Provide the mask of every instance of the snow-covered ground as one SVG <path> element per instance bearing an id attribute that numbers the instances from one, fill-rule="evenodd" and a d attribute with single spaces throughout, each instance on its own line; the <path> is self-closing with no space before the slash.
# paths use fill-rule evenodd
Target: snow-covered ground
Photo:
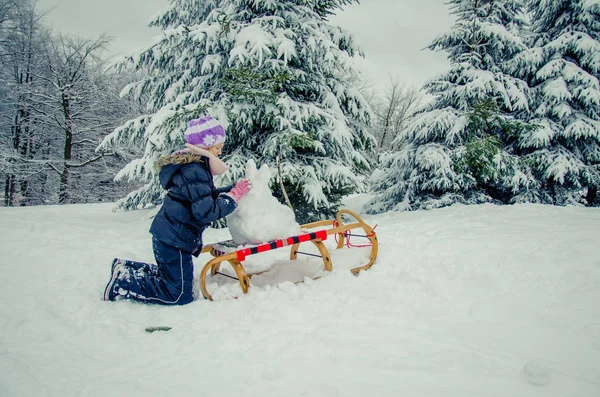
<path id="1" fill-rule="evenodd" d="M 148 230 L 154 210 L 113 213 L 111 204 L 0 208 L 0 268 L 3 276 L 0 291 L 0 396 L 178 396 L 394 396 L 484 397 L 489 396 L 600 397 L 600 209 L 530 205 L 504 206 L 459 206 L 425 212 L 395 213 L 364 217 L 376 230 L 380 244 L 378 259 L 372 269 L 354 278 L 346 269 L 363 261 L 368 248 L 343 249 L 333 255 L 334 272 L 317 280 L 296 284 L 292 281 L 320 273 L 316 258 L 287 262 L 287 248 L 248 258 L 248 268 L 272 270 L 254 279 L 250 293 L 231 299 L 236 283 L 220 276 L 209 283 L 217 299 L 214 303 L 201 298 L 185 307 L 148 306 L 125 301 L 105 303 L 101 299 L 113 257 L 153 261 Z M 229 239 L 227 229 L 206 231 L 205 243 Z M 354 196 L 347 207 L 357 209 L 366 197 Z M 170 326 L 170 331 L 145 332 L 149 326 Z M 197 261 L 196 273 L 209 258 L 203 254 Z"/>

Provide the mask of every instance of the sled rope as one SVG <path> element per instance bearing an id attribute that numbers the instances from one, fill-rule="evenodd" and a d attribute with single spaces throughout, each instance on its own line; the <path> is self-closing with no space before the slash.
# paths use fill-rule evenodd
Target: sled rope
<path id="1" fill-rule="evenodd" d="M 375 225 L 372 229 L 374 232 L 366 235 L 354 234 L 349 231 L 344 232 L 343 235 L 345 239 L 346 243 L 345 242 L 346 247 L 351 248 L 360 248 L 373 246 L 371 242 L 364 244 L 355 244 L 351 243 L 351 237 L 360 237 L 369 239 L 376 236 L 375 228 L 379 225 Z M 339 226 L 337 220 L 333 220 L 332 224 L 334 228 Z M 336 233 L 335 238 L 336 243 L 338 243 L 338 236 Z"/>
<path id="2" fill-rule="evenodd" d="M 320 255 L 318 255 L 310 253 L 299 251 L 297 251 L 297 254 L 301 254 L 314 257 L 322 258 L 322 256 Z"/>
<path id="3" fill-rule="evenodd" d="M 218 274 L 229 278 L 235 280 L 239 281 L 239 279 L 235 277 L 229 275 L 221 272 L 215 272 L 215 274 Z"/>

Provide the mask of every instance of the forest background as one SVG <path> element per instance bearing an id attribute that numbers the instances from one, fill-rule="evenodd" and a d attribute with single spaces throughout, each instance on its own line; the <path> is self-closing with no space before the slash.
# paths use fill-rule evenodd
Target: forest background
<path id="1" fill-rule="evenodd" d="M 599 1 L 478 1 L 454 0 L 440 6 L 452 22 L 427 47 L 447 60 L 439 72 L 420 86 L 410 85 L 393 74 L 380 78 L 352 34 L 337 27 L 334 22 L 345 12 L 356 13 L 370 5 L 344 0 L 333 1 L 309 0 L 292 2 L 254 1 L 203 2 L 175 0 L 152 17 L 150 26 L 157 34 L 148 45 L 117 60 L 110 52 L 111 39 L 107 36 L 92 38 L 53 29 L 47 21 L 54 11 L 33 1 L 0 0 L 0 177 L 4 185 L 1 193 L 3 206 L 13 206 L 118 201 L 118 207 L 128 209 L 160 203 L 163 192 L 157 187 L 152 162 L 180 145 L 184 119 L 204 112 L 219 116 L 228 126 L 232 144 L 224 157 L 232 171 L 219 182 L 228 183 L 242 175 L 244 161 L 250 157 L 280 170 L 279 181 L 272 181 L 274 194 L 281 195 L 280 185 L 285 187 L 301 221 L 329 215 L 338 207 L 342 197 L 352 192 L 372 191 L 376 198 L 365 207 L 369 212 L 440 207 L 456 203 L 499 203 L 530 202 L 598 206 L 599 164 Z M 409 41 L 406 36 L 390 37 L 383 28 L 380 36 L 389 38 L 386 53 L 399 52 L 394 42 Z M 176 55 L 187 61 L 172 62 Z M 403 54 L 408 65 L 412 54 Z"/>

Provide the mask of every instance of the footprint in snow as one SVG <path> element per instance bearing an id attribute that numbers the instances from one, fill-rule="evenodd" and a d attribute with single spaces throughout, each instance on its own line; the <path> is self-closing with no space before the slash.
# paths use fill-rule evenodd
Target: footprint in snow
<path id="1" fill-rule="evenodd" d="M 545 386 L 549 384 L 551 380 L 551 374 L 552 370 L 540 360 L 531 360 L 525 364 L 522 370 L 522 375 L 525 380 L 529 383 L 538 386 Z"/>

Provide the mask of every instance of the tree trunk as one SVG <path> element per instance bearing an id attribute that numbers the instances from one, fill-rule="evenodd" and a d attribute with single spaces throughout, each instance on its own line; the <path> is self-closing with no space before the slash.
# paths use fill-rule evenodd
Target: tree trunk
<path id="1" fill-rule="evenodd" d="M 69 174 L 69 170 L 65 163 L 63 166 L 63 170 L 61 173 L 60 179 L 59 198 L 59 204 L 66 204 L 68 199 L 68 186 Z"/>
<path id="2" fill-rule="evenodd" d="M 14 206 L 15 175 L 10 173 L 6 175 L 5 184 L 5 193 L 4 202 L 5 206 Z"/>
<path id="3" fill-rule="evenodd" d="M 24 110 L 21 108 L 16 111 L 11 128 L 12 139 L 11 140 L 13 157 L 9 159 L 9 172 L 6 177 L 5 188 L 5 206 L 14 206 L 15 204 L 16 194 L 17 176 L 14 172 L 14 167 L 17 160 L 14 157 L 18 155 L 21 141 L 23 117 Z"/>
<path id="4" fill-rule="evenodd" d="M 21 206 L 26 206 L 28 203 L 28 190 L 29 184 L 27 180 L 22 180 L 19 185 L 20 187 L 20 192 L 18 205 Z"/>
<path id="5" fill-rule="evenodd" d="M 394 108 L 395 104 L 394 103 L 395 99 L 392 97 L 385 116 L 383 132 L 380 143 L 379 144 L 379 151 L 381 151 L 382 150 L 391 124 L 391 120 L 393 116 Z"/>
<path id="6" fill-rule="evenodd" d="M 73 125 L 70 115 L 70 103 L 66 93 L 63 92 L 62 97 L 62 104 L 65 121 L 65 141 L 63 161 L 63 167 L 60 178 L 59 197 L 59 203 L 63 204 L 67 203 L 68 199 L 69 167 L 68 163 L 71 159 L 72 155 Z"/>
<path id="7" fill-rule="evenodd" d="M 66 136 L 64 152 L 64 156 L 63 167 L 60 177 L 59 199 L 59 203 L 63 204 L 67 203 L 68 199 L 68 190 L 69 176 L 70 170 L 67 162 L 71 160 L 72 150 L 72 132 L 68 128 L 65 132 Z"/>
<path id="8" fill-rule="evenodd" d="M 588 186 L 586 198 L 586 200 L 588 204 L 588 206 L 593 206 L 595 201 L 597 197 L 598 187 L 596 186 Z"/>
<path id="9" fill-rule="evenodd" d="M 31 111 L 25 108 L 22 111 L 22 118 L 23 122 L 21 128 L 21 141 L 19 154 L 21 159 L 33 159 L 33 139 L 30 126 L 31 124 Z M 22 176 L 19 185 L 20 190 L 19 199 L 18 206 L 27 206 L 29 199 L 29 183 L 26 177 Z"/>

